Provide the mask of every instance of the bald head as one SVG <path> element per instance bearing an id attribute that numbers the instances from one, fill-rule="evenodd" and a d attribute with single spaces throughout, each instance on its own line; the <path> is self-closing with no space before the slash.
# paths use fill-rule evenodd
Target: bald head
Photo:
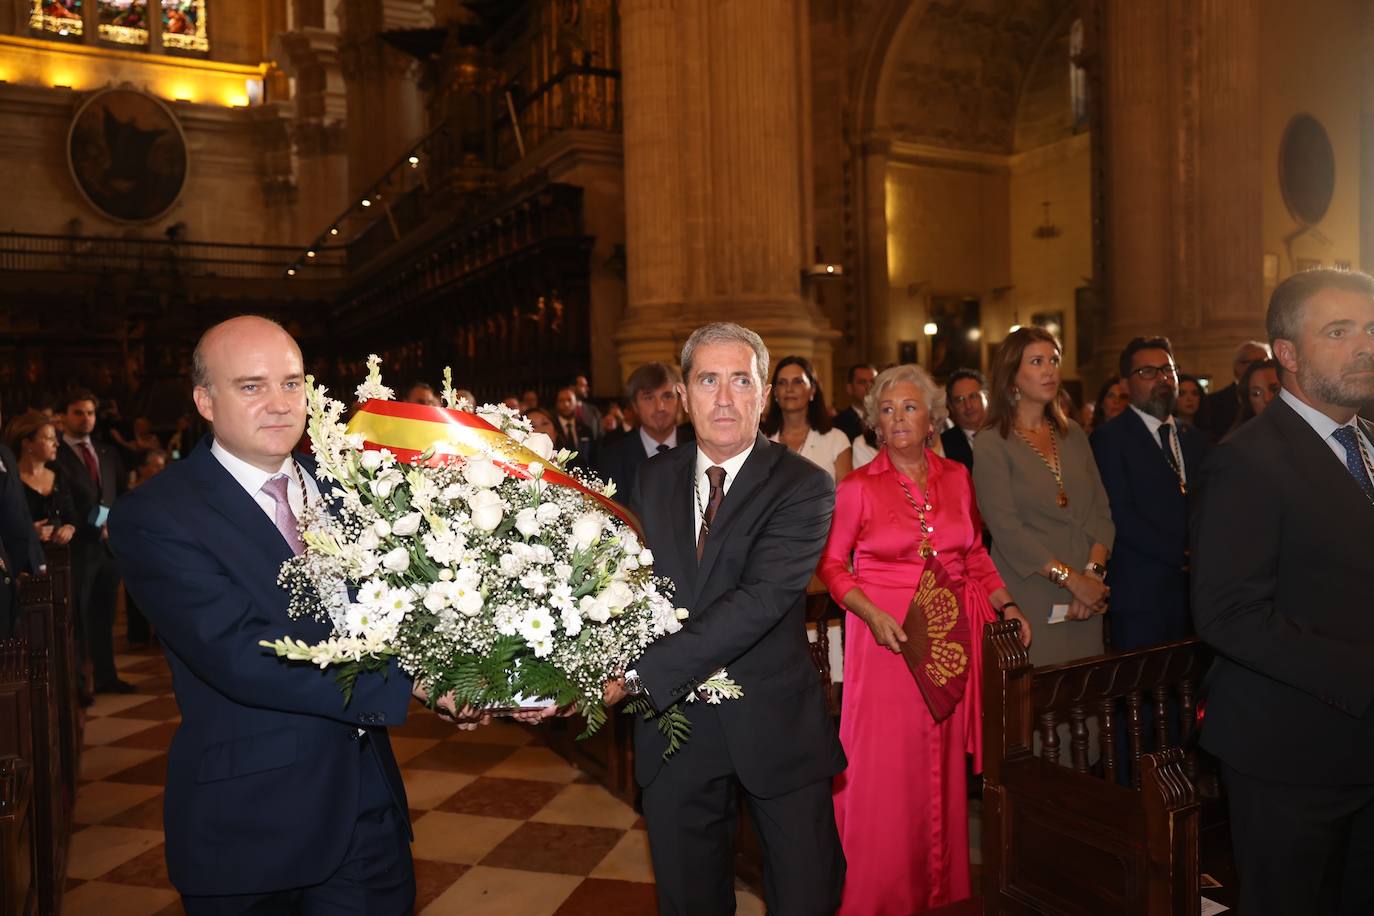
<path id="1" fill-rule="evenodd" d="M 203 333 L 194 350 L 192 360 L 192 381 L 194 387 L 209 387 L 212 379 L 211 375 L 210 360 L 227 345 L 231 347 L 244 343 L 255 343 L 283 338 L 294 347 L 299 359 L 300 351 L 296 343 L 279 323 L 263 316 L 245 315 L 229 319 L 212 326 Z"/>
<path id="2" fill-rule="evenodd" d="M 256 316 L 241 316 L 213 326 L 202 335 L 193 355 L 194 400 L 201 415 L 212 424 L 215 442 L 236 457 L 264 471 L 274 472 L 281 468 L 303 434 L 305 422 L 305 387 L 301 351 L 292 337 L 276 322 Z"/>

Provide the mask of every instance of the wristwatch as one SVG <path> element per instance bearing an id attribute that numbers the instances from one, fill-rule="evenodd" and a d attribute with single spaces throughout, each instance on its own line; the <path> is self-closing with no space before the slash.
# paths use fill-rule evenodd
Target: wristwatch
<path id="1" fill-rule="evenodd" d="M 1105 574 L 1107 570 L 1105 565 L 1094 562 L 1089 562 L 1085 567 L 1085 572 L 1099 579 L 1105 579 Z"/>
<path id="2" fill-rule="evenodd" d="M 627 694 L 631 696 L 638 696 L 645 693 L 645 688 L 640 678 L 635 669 L 629 669 L 623 674 L 624 688 Z"/>

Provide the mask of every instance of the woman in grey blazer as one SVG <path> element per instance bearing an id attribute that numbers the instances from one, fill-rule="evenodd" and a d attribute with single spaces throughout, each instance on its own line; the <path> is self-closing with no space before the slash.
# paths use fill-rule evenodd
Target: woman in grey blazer
<path id="1" fill-rule="evenodd" d="M 1000 347 L 994 365 L 989 407 L 983 430 L 975 437 L 973 474 L 979 510 L 992 536 L 992 558 L 1017 604 L 1035 628 L 1030 654 L 1033 665 L 1056 664 L 1103 653 L 1103 615 L 1109 591 L 1102 577 L 1115 533 L 1108 502 L 1086 434 L 1068 418 L 1069 399 L 1060 386 L 1060 345 L 1053 335 L 1039 327 L 1023 327 L 1009 335 Z"/>

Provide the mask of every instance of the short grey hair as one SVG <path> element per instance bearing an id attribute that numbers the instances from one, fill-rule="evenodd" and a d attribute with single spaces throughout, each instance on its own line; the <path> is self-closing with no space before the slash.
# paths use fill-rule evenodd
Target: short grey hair
<path id="1" fill-rule="evenodd" d="M 728 343 L 745 344 L 754 352 L 760 388 L 766 384 L 769 377 L 769 353 L 761 337 L 755 332 L 738 324 L 727 322 L 715 322 L 698 328 L 689 336 L 682 349 L 680 359 L 684 381 L 690 381 L 694 354 L 696 349 L 701 346 Z"/>
<path id="2" fill-rule="evenodd" d="M 871 429 L 878 429 L 880 403 L 887 391 L 896 385 L 905 382 L 913 383 L 920 391 L 931 417 L 931 430 L 937 434 L 941 432 L 948 417 L 946 393 L 923 368 L 914 364 L 904 364 L 887 368 L 878 374 L 864 402 L 866 421 Z"/>
<path id="3" fill-rule="evenodd" d="M 1300 338 L 1304 310 L 1308 301 L 1323 290 L 1332 289 L 1360 294 L 1374 300 L 1374 277 L 1360 271 L 1320 268 L 1297 272 L 1277 286 L 1271 295 L 1266 316 L 1266 330 L 1271 342 L 1281 339 L 1297 342 Z"/>

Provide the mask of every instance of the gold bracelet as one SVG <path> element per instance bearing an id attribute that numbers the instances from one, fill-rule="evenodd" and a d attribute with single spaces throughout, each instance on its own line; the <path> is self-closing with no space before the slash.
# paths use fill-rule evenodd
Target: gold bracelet
<path id="1" fill-rule="evenodd" d="M 1050 580 L 1059 587 L 1066 587 L 1070 574 L 1069 568 L 1063 564 L 1056 561 L 1052 565 L 1050 569 L 1049 576 Z"/>

